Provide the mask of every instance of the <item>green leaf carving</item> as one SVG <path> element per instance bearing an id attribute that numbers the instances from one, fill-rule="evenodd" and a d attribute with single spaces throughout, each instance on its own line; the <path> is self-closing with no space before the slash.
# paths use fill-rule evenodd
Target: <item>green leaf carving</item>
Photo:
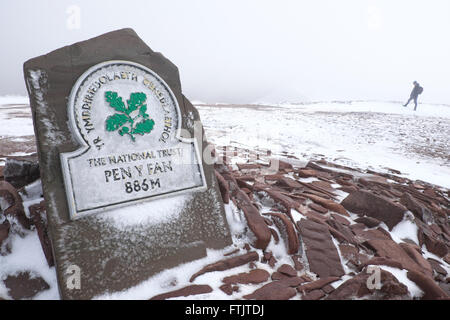
<path id="1" fill-rule="evenodd" d="M 129 117 L 127 115 L 115 113 L 114 115 L 108 117 L 106 121 L 106 130 L 109 131 L 114 131 L 118 129 L 123 125 L 129 121 Z"/>
<path id="2" fill-rule="evenodd" d="M 106 100 L 112 108 L 119 112 L 111 116 L 106 119 L 106 131 L 113 131 L 118 130 L 118 133 L 122 136 L 129 135 L 133 142 L 135 139 L 134 134 L 144 135 L 152 131 L 155 123 L 153 119 L 151 119 L 147 113 L 146 96 L 144 93 L 140 92 L 131 93 L 130 97 L 127 101 L 127 106 L 125 106 L 121 97 L 116 92 L 110 91 L 106 91 L 105 96 Z M 139 114 L 133 118 L 129 115 L 134 111 L 138 109 L 139 107 Z M 135 121 L 139 118 L 141 121 L 137 122 Z"/>
<path id="3" fill-rule="evenodd" d="M 147 114 L 146 113 L 147 109 L 147 105 L 146 104 L 142 105 L 142 106 L 139 111 L 139 115 L 143 117 L 145 119 L 146 119 L 150 116 Z"/>
<path id="4" fill-rule="evenodd" d="M 150 133 L 153 128 L 154 124 L 155 124 L 153 119 L 147 119 L 143 121 L 138 123 L 133 131 L 133 133 L 143 135 L 146 133 Z"/>
<path id="5" fill-rule="evenodd" d="M 109 103 L 111 107 L 120 112 L 128 113 L 125 111 L 127 111 L 124 103 L 121 97 L 118 96 L 117 92 L 110 91 L 106 91 L 105 94 L 106 99 Z"/>
<path id="6" fill-rule="evenodd" d="M 146 96 L 144 93 L 140 92 L 136 93 L 131 93 L 130 98 L 127 102 L 128 106 L 128 110 L 127 114 L 129 114 L 134 111 L 139 107 L 140 107 L 144 104 L 146 100 Z"/>

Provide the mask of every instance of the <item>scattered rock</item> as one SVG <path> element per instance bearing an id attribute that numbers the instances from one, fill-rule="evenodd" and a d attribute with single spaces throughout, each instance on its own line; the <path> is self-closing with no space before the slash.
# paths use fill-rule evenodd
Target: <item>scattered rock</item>
<path id="1" fill-rule="evenodd" d="M 327 285 L 323 287 L 322 290 L 327 294 L 329 294 L 335 290 L 335 288 L 334 287 L 330 285 Z"/>
<path id="2" fill-rule="evenodd" d="M 228 295 L 232 295 L 234 292 L 238 292 L 239 291 L 239 287 L 235 285 L 229 284 L 224 284 L 219 287 L 220 291 L 221 290 Z"/>
<path id="3" fill-rule="evenodd" d="M 278 166 L 278 170 L 281 171 L 289 172 L 293 171 L 293 166 L 289 163 L 279 159 L 275 159 L 277 160 L 271 160 L 270 162 L 270 166 L 272 167 L 274 166 L 274 162 L 277 162 Z M 276 163 L 275 164 L 276 166 Z"/>
<path id="4" fill-rule="evenodd" d="M 311 169 L 300 169 L 295 172 L 297 173 L 299 177 L 304 178 L 315 177 L 319 176 L 319 172 L 315 170 Z"/>
<path id="5" fill-rule="evenodd" d="M 434 259 L 430 258 L 427 259 L 432 268 L 435 272 L 444 276 L 447 276 L 447 273 L 445 269 L 441 266 L 440 262 Z"/>
<path id="6" fill-rule="evenodd" d="M 3 171 L 4 179 L 16 188 L 20 188 L 40 178 L 39 164 L 37 158 L 37 154 L 31 154 L 33 155 L 26 156 L 8 157 Z"/>
<path id="7" fill-rule="evenodd" d="M 320 278 L 334 276 L 341 277 L 344 273 L 336 247 L 335 247 L 330 234 L 326 225 L 317 223 L 306 219 L 301 219 L 298 223 L 298 225 L 301 235 L 306 247 L 306 253 L 309 263 L 311 272 L 316 273 Z"/>
<path id="8" fill-rule="evenodd" d="M 312 282 L 300 285 L 297 289 L 298 292 L 307 292 L 323 288 L 327 285 L 340 279 L 340 277 L 327 277 Z"/>
<path id="9" fill-rule="evenodd" d="M 266 189 L 262 191 L 265 191 L 268 195 L 268 196 L 272 198 L 275 202 L 282 206 L 285 210 L 285 212 L 289 213 L 291 209 L 295 209 L 299 207 L 299 203 L 287 196 L 278 191 L 271 189 Z"/>
<path id="10" fill-rule="evenodd" d="M 236 164 L 240 171 L 241 170 L 252 170 L 259 169 L 261 166 L 258 164 L 251 164 L 245 163 L 247 164 Z"/>
<path id="11" fill-rule="evenodd" d="M 408 288 L 390 273 L 382 269 L 381 270 L 381 289 L 369 289 L 368 282 L 369 274 L 364 271 L 343 283 L 325 298 L 327 300 L 335 300 L 352 299 L 366 297 L 373 299 L 403 299 L 408 298 Z"/>
<path id="12" fill-rule="evenodd" d="M 270 275 L 266 270 L 260 269 L 254 269 L 247 273 L 240 273 L 236 275 L 227 277 L 222 280 L 223 283 L 228 284 L 258 284 L 267 281 Z"/>
<path id="13" fill-rule="evenodd" d="M 317 289 L 318 290 L 314 290 L 302 296 L 302 300 L 318 300 L 324 297 L 325 295 L 324 291 Z"/>
<path id="14" fill-rule="evenodd" d="M 269 228 L 270 231 L 274 239 L 275 244 L 278 244 L 279 242 L 279 238 L 278 234 L 275 229 L 271 228 Z"/>
<path id="15" fill-rule="evenodd" d="M 357 222 L 362 223 L 368 227 L 369 228 L 373 228 L 379 225 L 380 223 L 380 221 L 379 220 L 372 217 L 364 216 L 362 217 L 360 217 L 354 220 Z"/>
<path id="16" fill-rule="evenodd" d="M 220 173 L 216 170 L 214 170 L 218 183 L 220 192 L 221 192 L 222 198 L 224 203 L 227 204 L 229 203 L 230 197 L 229 187 L 227 182 Z"/>
<path id="17" fill-rule="evenodd" d="M 5 181 L 0 181 L 0 205 L 2 206 L 0 209 L 3 210 L 4 214 L 12 224 L 12 220 L 17 221 L 22 227 L 26 229 L 30 229 L 31 224 L 29 219 L 26 217 L 23 206 L 21 198 L 16 189 L 9 183 Z"/>
<path id="18" fill-rule="evenodd" d="M 297 292 L 295 289 L 287 285 L 282 281 L 274 281 L 269 283 L 254 291 L 253 293 L 243 296 L 244 299 L 265 300 L 287 300 L 295 296 Z"/>
<path id="19" fill-rule="evenodd" d="M 433 221 L 432 214 L 427 208 L 418 201 L 412 197 L 409 193 L 405 192 L 401 198 L 400 199 L 401 203 L 406 206 L 407 209 L 409 210 L 420 219 L 424 222 L 428 223 Z"/>
<path id="20" fill-rule="evenodd" d="M 242 255 L 229 258 L 210 264 L 206 266 L 196 273 L 190 278 L 190 282 L 192 282 L 199 276 L 209 272 L 218 271 L 222 271 L 234 268 L 243 265 L 252 261 L 257 261 L 259 258 L 258 254 L 254 251 L 252 251 L 243 255 Z"/>
<path id="21" fill-rule="evenodd" d="M 14 300 L 23 299 L 28 299 L 33 297 L 39 293 L 50 288 L 46 281 L 42 277 L 32 275 L 30 272 L 26 271 L 27 272 L 21 272 L 16 275 L 10 275 L 3 281 L 8 291 L 9 296 Z"/>
<path id="22" fill-rule="evenodd" d="M 278 185 L 283 188 L 285 188 L 289 190 L 292 190 L 302 188 L 302 185 L 293 179 L 292 178 L 281 176 L 283 177 L 278 178 L 277 181 L 277 185 Z"/>
<path id="23" fill-rule="evenodd" d="M 383 257 L 374 257 L 369 260 L 365 262 L 360 265 L 360 269 L 370 265 L 382 265 L 396 268 L 401 269 L 403 269 L 403 267 L 401 263 L 395 260 L 389 258 Z"/>
<path id="24" fill-rule="evenodd" d="M 421 269 L 423 273 L 431 277 L 432 277 L 433 273 L 433 269 L 429 261 L 427 260 L 417 251 L 416 246 L 409 243 L 401 243 L 399 244 L 402 248 L 410 257 Z"/>
<path id="25" fill-rule="evenodd" d="M 298 236 L 293 223 L 291 221 L 286 215 L 278 213 L 268 213 L 272 218 L 280 233 L 280 234 L 284 239 L 287 246 L 287 250 L 289 254 L 296 254 L 300 246 Z"/>
<path id="26" fill-rule="evenodd" d="M 298 255 L 292 255 L 291 257 L 294 264 L 294 269 L 298 271 L 302 271 L 304 268 L 304 266 L 302 262 L 301 261 L 301 257 Z"/>
<path id="27" fill-rule="evenodd" d="M 331 217 L 339 223 L 345 226 L 349 226 L 350 225 L 350 221 L 347 219 L 338 214 L 331 214 Z"/>
<path id="28" fill-rule="evenodd" d="M 150 300 L 165 300 L 170 298 L 179 297 L 184 297 L 201 294 L 209 293 L 213 291 L 213 289 L 208 285 L 192 285 L 176 290 L 172 291 L 152 297 Z"/>
<path id="29" fill-rule="evenodd" d="M 391 240 L 387 240 L 373 239 L 366 242 L 367 245 L 372 248 L 376 251 L 377 256 L 386 258 L 390 260 L 394 260 L 400 263 L 403 269 L 412 270 L 419 272 L 428 273 L 423 267 L 418 264 L 404 251 L 400 245 Z"/>
<path id="30" fill-rule="evenodd" d="M 346 197 L 341 203 L 346 209 L 357 214 L 370 216 L 386 223 L 391 231 L 395 225 L 402 221 L 404 213 L 407 209 L 401 205 L 393 202 L 381 197 L 377 196 L 370 192 L 361 190 L 353 192 Z"/>
<path id="31" fill-rule="evenodd" d="M 297 275 L 297 271 L 291 266 L 287 264 L 283 264 L 276 270 L 282 274 L 286 275 L 290 277 L 296 277 Z"/>
<path id="32" fill-rule="evenodd" d="M 433 279 L 421 273 L 410 270 L 407 272 L 407 276 L 411 281 L 415 282 L 424 293 L 422 299 L 426 300 L 430 300 L 450 298 L 450 296 L 437 285 L 433 280 Z"/>
<path id="33" fill-rule="evenodd" d="M 10 229 L 10 225 L 9 221 L 5 219 L 3 223 L 0 224 L 0 249 L 4 240 L 5 241 L 8 237 Z"/>
<path id="34" fill-rule="evenodd" d="M 442 257 L 446 256 L 449 251 L 449 250 L 448 246 L 433 233 L 423 232 L 422 230 L 423 234 L 423 241 L 425 244 L 428 250 L 433 253 L 440 257 Z"/>
<path id="35" fill-rule="evenodd" d="M 255 236 L 256 240 L 253 246 L 258 249 L 265 249 L 269 243 L 271 238 L 271 233 L 263 218 L 260 214 L 258 209 L 253 205 L 247 195 L 242 190 L 238 190 L 233 198 L 234 198 L 236 204 L 244 213 L 248 226 Z"/>
<path id="36" fill-rule="evenodd" d="M 338 203 L 331 200 L 325 199 L 321 197 L 315 195 L 311 195 L 310 194 L 306 195 L 313 201 L 325 208 L 326 208 L 334 212 L 340 213 L 341 214 L 345 216 L 349 216 L 349 215 L 346 209 L 343 205 Z"/>
<path id="37" fill-rule="evenodd" d="M 328 209 L 325 208 L 320 205 L 313 203 L 311 203 L 307 206 L 314 210 L 322 214 L 324 214 L 328 212 Z"/>

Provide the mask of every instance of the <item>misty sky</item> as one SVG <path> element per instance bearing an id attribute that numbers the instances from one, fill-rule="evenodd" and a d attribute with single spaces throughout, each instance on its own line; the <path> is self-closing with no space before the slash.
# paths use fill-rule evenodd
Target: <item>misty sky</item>
<path id="1" fill-rule="evenodd" d="M 28 59 L 72 43 L 125 27 L 132 27 L 153 50 L 162 53 L 179 67 L 184 94 L 190 99 L 208 102 L 229 102 L 234 103 L 366 99 L 406 101 L 412 88 L 412 81 L 417 80 L 425 89 L 421 101 L 436 103 L 450 103 L 450 0 L 397 0 L 393 1 L 359 0 L 236 1 L 192 0 L 187 1 L 89 0 L 0 0 L 0 67 L 2 74 L 0 81 L 0 94 L 26 94 L 21 65 Z"/>

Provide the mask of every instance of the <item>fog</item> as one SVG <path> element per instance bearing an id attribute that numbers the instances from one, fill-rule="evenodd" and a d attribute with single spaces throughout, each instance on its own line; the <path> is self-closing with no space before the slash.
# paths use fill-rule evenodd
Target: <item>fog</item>
<path id="1" fill-rule="evenodd" d="M 26 95 L 21 66 L 26 60 L 66 45 L 125 27 L 132 27 L 153 50 L 162 53 L 178 66 L 184 92 L 191 100 L 232 103 L 368 99 L 406 101 L 412 88 L 412 81 L 417 80 L 425 89 L 420 101 L 432 103 L 450 103 L 450 0 L 411 0 L 381 1 L 370 0 L 261 1 L 212 0 L 184 1 L 148 1 L 128 0 L 124 1 L 86 0 L 79 1 L 23 0 L 0 0 L 0 38 L 2 46 L 0 53 L 0 95 L 13 94 Z"/>

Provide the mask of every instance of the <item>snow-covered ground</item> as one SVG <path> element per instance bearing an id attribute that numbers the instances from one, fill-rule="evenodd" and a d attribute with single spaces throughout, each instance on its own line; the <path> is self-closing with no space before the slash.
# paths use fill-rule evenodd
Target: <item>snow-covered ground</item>
<path id="1" fill-rule="evenodd" d="M 403 107 L 400 102 L 379 102 L 362 101 L 358 102 L 326 102 L 302 104 L 258 105 L 215 105 L 197 104 L 209 141 L 217 145 L 238 145 L 271 150 L 275 153 L 287 152 L 304 160 L 321 158 L 345 165 L 384 172 L 393 169 L 400 171 L 407 178 L 421 180 L 449 188 L 450 184 L 450 106 L 442 105 L 419 104 L 417 111 L 413 111 L 413 106 Z"/>
<path id="2" fill-rule="evenodd" d="M 440 105 L 419 105 L 418 111 L 414 112 L 411 107 L 403 108 L 400 103 L 382 102 L 321 102 L 323 103 L 266 105 L 213 105 L 197 104 L 209 141 L 217 145 L 238 145 L 242 147 L 269 149 L 274 153 L 288 153 L 304 160 L 323 158 L 349 166 L 385 171 L 389 168 L 398 170 L 408 178 L 419 179 L 450 188 L 450 106 Z M 226 206 L 227 219 L 233 234 L 234 245 L 222 250 L 208 250 L 208 257 L 160 273 L 137 286 L 123 292 L 96 297 L 100 299 L 146 299 L 168 290 L 176 283 L 178 288 L 189 284 L 189 276 L 206 264 L 216 261 L 226 253 L 240 247 L 242 223 L 239 211 L 231 204 Z M 36 232 L 28 232 L 24 237 L 14 236 L 11 240 L 12 254 L 0 258 L 0 278 L 13 271 L 30 270 L 41 275 L 51 287 L 34 299 L 59 299 L 54 267 L 48 268 Z M 16 97 L 0 98 L 0 158 L 13 154 L 25 154 L 35 151 L 22 149 L 24 141 L 30 142 L 30 136 L 34 135 L 31 117 L 26 98 Z M 242 285 L 239 295 L 228 296 L 218 289 L 224 276 L 249 270 L 244 266 L 226 272 L 205 274 L 193 283 L 208 283 L 215 289 L 212 293 L 195 296 L 194 299 L 237 299 L 254 289 Z M 269 248 L 278 260 L 278 265 L 289 263 L 283 240 L 275 246 L 272 239 Z M 406 222 L 391 233 L 403 238 L 412 237 L 417 230 Z M 266 264 L 256 262 L 257 268 L 266 269 Z M 6 293 L 6 288 L 0 285 L 0 296 Z M 40 198 L 33 201 L 39 202 Z"/>

